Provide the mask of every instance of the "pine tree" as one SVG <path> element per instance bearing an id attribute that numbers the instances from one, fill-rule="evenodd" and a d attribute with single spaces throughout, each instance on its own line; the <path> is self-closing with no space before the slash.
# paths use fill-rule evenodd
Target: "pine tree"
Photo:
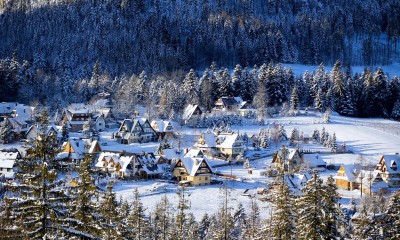
<path id="1" fill-rule="evenodd" d="M 285 181 L 277 188 L 277 192 L 274 199 L 273 197 L 274 211 L 271 220 L 270 226 L 266 227 L 264 231 L 266 230 L 270 231 L 271 235 L 273 239 L 290 240 L 294 238 L 295 234 L 295 226 L 296 214 L 294 204 L 294 199 Z"/>
<path id="2" fill-rule="evenodd" d="M 17 176 L 20 181 L 19 184 L 15 184 L 8 186 L 16 197 L 11 197 L 13 212 L 17 217 L 13 225 L 20 231 L 20 235 L 24 238 L 31 239 L 42 239 L 50 238 L 57 234 L 64 234 L 65 230 L 62 228 L 63 222 L 60 220 L 65 218 L 68 212 L 65 206 L 68 199 L 63 190 L 59 186 L 63 186 L 63 180 L 58 179 L 56 170 L 50 168 L 50 166 L 45 160 L 33 160 L 25 159 L 25 161 L 35 161 L 28 173 L 24 171 Z M 29 152 L 29 155 L 38 153 Z M 42 149 L 39 151 L 43 152 L 46 150 Z"/>
<path id="3" fill-rule="evenodd" d="M 206 239 L 206 236 L 208 232 L 208 230 L 210 226 L 210 221 L 209 217 L 207 213 L 205 213 L 200 221 L 199 226 L 199 238 L 202 239 Z"/>
<path id="4" fill-rule="evenodd" d="M 384 220 L 388 227 L 384 227 L 384 235 L 385 239 L 400 239 L 400 192 L 396 192 L 390 199 L 386 213 L 384 215 Z"/>
<path id="5" fill-rule="evenodd" d="M 2 207 L 1 209 L 0 216 L 0 224 L 1 238 L 4 239 L 15 239 L 22 236 L 21 235 L 20 228 L 16 225 L 18 216 L 15 213 L 12 205 L 15 200 L 5 196 L 1 201 L 0 203 Z"/>
<path id="6" fill-rule="evenodd" d="M 128 228 L 132 230 L 132 235 L 129 236 L 129 238 L 136 239 L 145 239 L 148 232 L 147 225 L 148 227 L 148 220 L 146 217 L 145 213 L 145 209 L 143 206 L 142 201 L 141 203 L 139 192 L 137 188 L 135 188 L 133 192 L 134 198 L 132 204 L 132 209 L 129 216 L 127 220 L 128 224 Z"/>
<path id="7" fill-rule="evenodd" d="M 243 239 L 255 239 L 260 228 L 260 210 L 256 201 L 255 197 L 252 197 L 250 205 L 250 211 L 248 215 L 247 222 L 244 229 L 242 236 Z"/>
<path id="8" fill-rule="evenodd" d="M 199 104 L 198 89 L 198 85 L 199 81 L 194 70 L 192 69 L 191 68 L 189 72 L 185 77 L 185 78 L 183 82 L 183 89 L 185 93 L 186 99 L 186 104 Z"/>
<path id="9" fill-rule="evenodd" d="M 207 109 L 207 111 L 211 111 L 212 108 L 214 103 L 216 93 L 215 91 L 215 87 L 209 75 L 209 71 L 210 70 L 206 69 L 203 74 L 201 83 L 200 88 L 200 99 L 201 105 Z"/>
<path id="10" fill-rule="evenodd" d="M 100 67 L 98 59 L 93 67 L 92 76 L 90 80 L 89 85 L 90 93 L 92 96 L 98 93 L 99 93 L 100 87 Z"/>
<path id="11" fill-rule="evenodd" d="M 293 89 L 290 100 L 290 110 L 294 115 L 299 109 L 299 102 L 298 89 L 296 85 Z"/>
<path id="12" fill-rule="evenodd" d="M 70 187 L 70 194 L 71 200 L 68 205 L 69 213 L 68 219 L 63 220 L 63 224 L 67 232 L 69 237 L 77 237 L 86 238 L 84 237 L 94 238 L 95 236 L 99 237 L 100 235 L 98 219 L 99 212 L 97 207 L 94 202 L 94 197 L 98 195 L 97 188 L 94 184 L 92 179 L 91 160 L 90 156 L 87 155 L 78 168 L 76 169 L 79 175 L 79 178 L 75 187 Z"/>
<path id="13" fill-rule="evenodd" d="M 13 132 L 11 124 L 9 119 L 7 118 L 5 118 L 1 124 L 0 127 L 0 141 L 2 141 L 4 143 L 9 143 L 13 141 L 14 139 L 14 132 Z"/>
<path id="14" fill-rule="evenodd" d="M 343 103 L 344 105 L 346 95 L 345 91 L 345 87 L 343 79 L 343 75 L 341 69 L 341 65 L 340 61 L 336 61 L 332 70 L 331 73 L 330 77 L 332 82 L 332 94 L 333 110 L 342 113 L 343 107 Z"/>
<path id="15" fill-rule="evenodd" d="M 325 220 L 322 216 L 324 216 L 328 211 L 324 202 L 324 196 L 326 195 L 326 191 L 323 185 L 323 181 L 319 177 L 315 170 L 313 173 L 312 179 L 306 183 L 302 190 L 303 195 L 296 199 L 296 204 L 298 211 L 297 216 L 298 216 L 296 228 L 296 235 L 299 240 L 307 240 L 328 239 L 328 234 L 326 229 Z"/>
<path id="16" fill-rule="evenodd" d="M 172 231 L 174 231 L 172 223 L 172 211 L 171 213 L 172 206 L 167 196 L 165 194 L 161 199 L 161 201 L 156 204 L 156 206 L 155 210 L 153 214 L 153 223 L 154 233 L 155 239 L 160 239 L 165 240 L 169 239 L 169 237 Z"/>
<path id="17" fill-rule="evenodd" d="M 337 134 L 333 133 L 330 145 L 331 149 L 331 152 L 336 153 L 337 149 L 336 135 Z"/>
<path id="18" fill-rule="evenodd" d="M 62 139 L 61 137 L 61 142 L 65 142 L 68 141 L 69 136 L 69 132 L 67 122 L 65 121 L 63 121 L 63 123 L 61 131 Z"/>
<path id="19" fill-rule="evenodd" d="M 99 225 L 100 223 L 102 233 L 101 234 L 103 239 L 114 239 L 120 237 L 120 219 L 118 211 L 119 204 L 117 203 L 115 192 L 113 192 L 113 188 L 111 184 L 107 184 L 107 191 L 103 194 L 102 199 L 100 203 L 100 210 L 101 216 L 99 220 Z"/>
<path id="20" fill-rule="evenodd" d="M 324 123 L 330 123 L 331 119 L 331 112 L 329 108 L 325 111 L 323 118 Z"/>
<path id="21" fill-rule="evenodd" d="M 397 100 L 394 105 L 391 115 L 392 118 L 396 120 L 400 120 L 400 100 Z"/>
<path id="22" fill-rule="evenodd" d="M 259 81 L 257 91 L 253 98 L 253 103 L 256 108 L 258 112 L 258 116 L 259 120 L 265 119 L 264 118 L 266 114 L 266 110 L 268 102 L 268 99 L 267 90 L 265 86 L 265 82 L 263 81 Z"/>
<path id="23" fill-rule="evenodd" d="M 292 131 L 290 138 L 290 146 L 294 146 L 298 143 L 299 139 L 299 132 L 297 128 L 294 128 Z"/>
<path id="24" fill-rule="evenodd" d="M 247 216 L 244 207 L 242 203 L 239 203 L 233 215 L 234 227 L 232 234 L 232 237 L 235 239 L 240 239 L 242 236 L 245 230 L 247 223 Z"/>
<path id="25" fill-rule="evenodd" d="M 187 221 L 187 211 L 190 207 L 189 206 L 189 202 L 185 197 L 185 188 L 183 187 L 178 191 L 179 200 L 177 208 L 178 213 L 176 215 L 176 231 L 175 231 L 177 240 L 178 239 L 183 239 L 185 234 L 186 229 L 185 228 Z"/>
<path id="26" fill-rule="evenodd" d="M 319 142 L 320 140 L 320 135 L 318 130 L 316 129 L 315 129 L 312 135 L 312 140 L 313 138 L 314 142 Z"/>
<path id="27" fill-rule="evenodd" d="M 337 191 L 337 187 L 334 178 L 331 176 L 328 177 L 325 189 L 325 194 L 323 197 L 323 203 L 326 209 L 325 215 L 323 217 L 324 219 L 326 239 L 336 239 L 340 234 L 340 228 L 345 226 L 344 218 L 340 209 L 338 201 L 339 197 Z"/>

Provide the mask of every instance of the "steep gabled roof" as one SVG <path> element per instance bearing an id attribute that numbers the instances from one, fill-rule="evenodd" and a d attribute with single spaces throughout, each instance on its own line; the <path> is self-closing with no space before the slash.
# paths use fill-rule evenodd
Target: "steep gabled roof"
<path id="1" fill-rule="evenodd" d="M 189 104 L 185 109 L 182 115 L 182 119 L 185 120 L 189 120 L 192 116 L 193 114 L 196 110 L 197 108 L 200 112 L 201 115 L 201 110 L 198 105 L 195 105 Z"/>
<path id="2" fill-rule="evenodd" d="M 199 158 L 185 157 L 181 158 L 178 162 L 181 161 L 187 171 L 188 175 L 193 176 L 195 176 L 201 165 L 204 162 L 209 170 L 211 174 L 213 171 L 211 167 L 206 158 Z"/>

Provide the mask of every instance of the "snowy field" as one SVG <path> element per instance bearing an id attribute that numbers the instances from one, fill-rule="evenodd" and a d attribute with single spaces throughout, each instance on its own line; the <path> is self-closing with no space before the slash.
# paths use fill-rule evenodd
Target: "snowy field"
<path id="1" fill-rule="evenodd" d="M 336 133 L 338 144 L 346 143 L 347 148 L 354 154 L 321 154 L 320 157 L 328 163 L 337 165 L 355 163 L 361 153 L 374 166 L 382 154 L 392 154 L 400 151 L 400 123 L 382 119 L 364 119 L 350 118 L 333 115 L 329 124 L 323 123 L 321 115 L 311 116 L 281 117 L 267 119 L 267 125 L 261 127 L 268 128 L 268 123 L 272 129 L 273 122 L 284 124 L 288 137 L 295 126 L 301 132 L 310 136 L 315 129 L 321 130 L 324 126 L 329 134 Z M 251 195 L 256 195 L 256 189 L 260 187 L 266 187 L 273 179 L 258 175 L 259 171 L 271 165 L 272 157 L 268 157 L 251 162 L 253 169 L 253 174 L 248 174 L 247 169 L 236 165 L 232 166 L 218 167 L 214 169 L 221 173 L 237 176 L 239 181 L 229 181 L 229 185 L 232 189 L 230 193 L 230 205 L 235 208 L 240 202 L 246 207 L 251 203 L 251 197 L 242 195 L 245 190 L 249 189 L 247 193 Z M 131 200 L 133 196 L 132 192 L 133 188 L 137 187 L 142 196 L 142 200 L 148 211 L 152 211 L 165 193 L 175 207 L 178 202 L 176 186 L 170 184 L 164 189 L 156 186 L 164 184 L 155 181 L 135 182 L 125 182 L 121 181 L 114 186 L 118 196 Z M 212 186 L 190 187 L 186 189 L 187 198 L 191 203 L 191 211 L 199 220 L 205 212 L 212 213 L 216 212 L 222 201 L 221 185 L 210 185 Z M 198 129 L 184 128 L 181 132 L 185 135 L 183 143 L 183 147 L 190 147 L 204 129 Z M 249 136 L 258 133 L 260 126 L 231 126 L 232 130 L 242 133 L 246 132 Z M 360 192 L 356 190 L 351 192 L 347 191 L 338 191 L 342 196 L 341 203 L 346 206 L 352 197 L 359 198 Z M 307 144 L 302 148 L 322 152 L 330 151 L 319 144 Z M 261 213 L 264 217 L 269 214 L 268 203 L 257 201 L 261 209 Z M 335 175 L 336 171 L 326 171 L 320 174 L 323 179 L 327 179 L 331 175 Z M 272 145 L 267 152 L 275 152 L 280 146 Z M 220 164 L 222 161 L 212 161 L 212 164 Z"/>
<path id="2" fill-rule="evenodd" d="M 272 128 L 274 123 L 283 124 L 286 130 L 287 135 L 290 136 L 292 129 L 297 128 L 302 132 L 311 136 L 315 129 L 321 131 L 323 126 L 331 136 L 335 131 L 338 144 L 346 143 L 347 148 L 354 154 L 323 154 L 330 151 L 319 144 L 304 144 L 302 148 L 321 153 L 319 156 L 329 164 L 353 164 L 362 153 L 372 166 L 377 163 L 382 154 L 392 154 L 400 151 L 400 123 L 382 119 L 365 119 L 351 118 L 332 115 L 330 124 L 322 123 L 322 115 L 311 113 L 307 116 L 267 118 L 265 126 L 231 126 L 232 130 L 242 133 L 246 132 L 249 137 L 258 133 L 260 128 Z M 252 200 L 250 196 L 260 197 L 256 193 L 257 188 L 264 188 L 273 179 L 262 176 L 258 172 L 263 170 L 271 164 L 272 157 L 266 157 L 251 162 L 254 174 L 249 174 L 247 170 L 238 165 L 213 168 L 218 172 L 238 177 L 237 181 L 229 180 L 228 185 L 230 192 L 230 206 L 235 208 L 241 202 L 246 208 Z M 177 185 L 153 180 L 149 181 L 128 182 L 119 180 L 114 186 L 117 196 L 131 201 L 133 197 L 133 189 L 137 187 L 142 197 L 142 201 L 148 212 L 152 211 L 165 193 L 175 207 L 178 203 L 177 190 Z M 211 186 L 189 187 L 185 190 L 185 195 L 192 205 L 190 210 L 199 220 L 205 212 L 212 213 L 216 212 L 222 201 L 221 185 L 209 185 Z M 100 142 L 104 150 L 125 150 L 129 152 L 155 151 L 159 143 L 137 144 L 125 145 L 117 144 L 115 140 L 111 138 L 114 129 L 101 133 Z M 181 147 L 191 147 L 200 134 L 207 129 L 183 128 L 180 132 L 182 136 Z M 341 203 L 347 206 L 352 197 L 359 198 L 360 192 L 356 190 L 351 192 L 347 191 L 338 191 L 342 196 Z M 267 202 L 258 201 L 262 217 L 266 217 L 269 213 Z M 284 142 L 276 146 L 272 143 L 269 149 L 263 152 L 269 156 L 280 148 L 282 144 L 289 144 Z M 16 147 L 23 150 L 23 142 L 0 146 L 2 148 Z M 326 171 L 320 173 L 322 179 L 327 179 L 331 175 L 335 175 L 336 171 Z M 218 160 L 211 160 L 211 165 L 219 165 L 225 162 Z M 173 145 L 178 146 L 176 141 Z"/>

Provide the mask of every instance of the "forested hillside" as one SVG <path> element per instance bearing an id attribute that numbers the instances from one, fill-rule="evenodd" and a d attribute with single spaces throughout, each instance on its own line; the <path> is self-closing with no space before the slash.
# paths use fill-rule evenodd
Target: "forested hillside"
<path id="1" fill-rule="evenodd" d="M 14 51 L 18 52 L 19 58 L 29 60 L 34 67 L 77 79 L 87 77 L 97 59 L 110 76 L 135 73 L 137 74 L 144 70 L 149 73 L 180 69 L 203 68 L 214 61 L 221 65 L 232 67 L 238 63 L 245 67 L 272 61 L 292 63 L 317 64 L 323 63 L 332 65 L 338 59 L 345 65 L 349 64 L 365 65 L 386 64 L 392 61 L 399 61 L 398 38 L 400 31 L 400 2 L 396 0 L 339 0 L 335 1 L 297 0 L 120 0 L 93 0 L 89 1 L 75 0 L 0 0 L 0 58 L 11 57 Z"/>
<path id="2" fill-rule="evenodd" d="M 103 0 L 84 1 L 80 0 L 0 0 L 0 101 L 18 101 L 30 104 L 38 103 L 53 109 L 59 109 L 71 102 L 87 101 L 93 96 L 103 91 L 112 93 L 119 112 L 131 112 L 137 103 L 161 109 L 157 112 L 164 117 L 180 114 L 186 103 L 197 103 L 208 109 L 219 96 L 240 95 L 246 100 L 253 101 L 260 108 L 269 107 L 272 113 L 289 101 L 295 86 L 300 96 L 300 107 L 316 107 L 322 111 L 328 108 L 350 116 L 369 116 L 398 117 L 396 101 L 399 97 L 399 78 L 389 79 L 381 71 L 373 72 L 366 70 L 362 75 L 354 75 L 348 67 L 355 64 L 366 65 L 378 64 L 383 65 L 393 61 L 400 61 L 399 39 L 400 27 L 400 0 L 340 0 L 336 1 L 294 0 L 189 0 L 121 0 L 117 1 Z M 291 70 L 273 64 L 260 66 L 264 63 L 275 63 L 334 64 L 338 59 L 341 63 L 331 73 L 327 73 L 323 67 L 314 74 L 306 73 L 301 77 L 294 76 Z M 266 86 L 263 103 L 257 102 L 260 97 L 256 91 L 259 86 Z"/>

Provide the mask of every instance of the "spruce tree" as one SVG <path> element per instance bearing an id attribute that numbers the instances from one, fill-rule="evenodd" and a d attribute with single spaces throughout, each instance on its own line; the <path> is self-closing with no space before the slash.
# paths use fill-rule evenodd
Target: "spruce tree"
<path id="1" fill-rule="evenodd" d="M 172 231 L 174 231 L 172 223 L 173 223 L 172 218 L 173 213 L 172 212 L 172 205 L 166 195 L 164 195 L 161 199 L 156 205 L 155 210 L 153 214 L 153 220 L 152 222 L 154 231 L 153 229 L 155 239 L 165 240 L 169 239 L 169 237 Z"/>
<path id="2" fill-rule="evenodd" d="M 391 115 L 392 118 L 396 120 L 400 120 L 400 100 L 397 100 L 394 105 Z"/>
<path id="3" fill-rule="evenodd" d="M 324 199 L 326 192 L 322 179 L 318 175 L 317 171 L 314 171 L 312 175 L 312 179 L 306 183 L 302 190 L 303 195 L 296 199 L 296 205 L 298 210 L 297 215 L 296 235 L 299 240 L 307 240 L 328 239 L 328 233 L 326 227 L 325 219 L 323 217 L 328 211 L 325 204 Z"/>
<path id="4" fill-rule="evenodd" d="M 128 217 L 128 226 L 132 231 L 132 235 L 128 236 L 133 239 L 138 239 L 138 240 L 146 238 L 146 234 L 148 234 L 148 220 L 145 214 L 145 209 L 143 206 L 142 201 L 141 203 L 139 192 L 137 188 L 135 188 L 133 192 L 133 196 L 134 198 L 132 204 L 132 209 L 129 216 Z"/>
<path id="5" fill-rule="evenodd" d="M 67 122 L 65 121 L 63 121 L 62 130 L 61 128 L 61 133 L 62 137 L 61 142 L 65 142 L 68 141 L 69 136 L 69 132 Z"/>
<path id="6" fill-rule="evenodd" d="M 292 114 L 295 114 L 299 109 L 299 102 L 298 89 L 296 85 L 293 89 L 290 100 L 290 110 Z"/>
<path id="7" fill-rule="evenodd" d="M 185 228 L 187 221 L 187 211 L 190 207 L 189 206 L 189 201 L 184 197 L 186 197 L 185 192 L 185 188 L 181 187 L 178 193 L 179 199 L 177 210 L 178 211 L 176 215 L 176 231 L 175 231 L 177 239 L 183 239 L 185 234 L 186 229 Z"/>
<path id="8" fill-rule="evenodd" d="M 296 213 L 295 208 L 294 199 L 286 182 L 282 182 L 278 188 L 275 197 L 273 200 L 274 211 L 272 216 L 270 226 L 264 229 L 269 230 L 273 239 L 288 240 L 293 239 L 295 235 L 294 230 L 295 232 L 295 227 Z"/>
<path id="9" fill-rule="evenodd" d="M 382 226 L 384 229 L 384 235 L 385 239 L 390 239 L 394 240 L 396 239 L 400 239 L 400 192 L 396 192 L 391 198 L 389 202 L 387 210 L 384 216 L 385 223 L 391 227 L 386 227 Z"/>
<path id="10" fill-rule="evenodd" d="M 103 193 L 102 199 L 99 204 L 100 214 L 99 222 L 101 230 L 101 234 L 102 238 L 107 239 L 115 239 L 120 237 L 121 230 L 120 221 L 120 217 L 118 212 L 119 204 L 116 199 L 116 195 L 113 191 L 113 187 L 110 182 L 107 186 L 107 189 L 105 193 Z"/>
<path id="11" fill-rule="evenodd" d="M 340 234 L 340 228 L 344 226 L 344 218 L 338 203 L 339 196 L 337 192 L 337 187 L 334 178 L 330 175 L 324 188 L 325 188 L 323 199 L 323 203 L 326 209 L 325 215 L 323 216 L 325 223 L 326 239 L 336 239 Z"/>
<path id="12" fill-rule="evenodd" d="M 14 139 L 15 135 L 12 129 L 12 127 L 9 119 L 7 118 L 5 118 L 1 124 L 0 127 L 0 141 L 2 141 L 2 143 L 11 143 Z"/>
<path id="13" fill-rule="evenodd" d="M 91 163 L 91 159 L 88 154 L 76 170 L 78 172 L 79 176 L 75 186 L 71 186 L 69 192 L 71 199 L 72 200 L 68 203 L 69 213 L 68 219 L 64 220 L 65 229 L 69 232 L 69 237 L 79 237 L 83 238 L 88 237 L 100 237 L 100 228 L 98 220 L 99 212 L 98 208 L 95 203 L 95 197 L 98 196 L 97 188 L 94 184 L 92 178 Z"/>

